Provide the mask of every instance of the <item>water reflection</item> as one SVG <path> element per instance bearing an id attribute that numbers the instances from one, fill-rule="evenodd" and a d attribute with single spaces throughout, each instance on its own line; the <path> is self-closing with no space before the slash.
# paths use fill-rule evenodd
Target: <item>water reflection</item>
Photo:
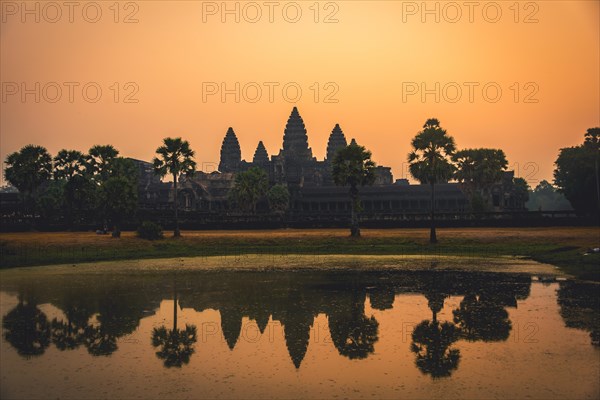
<path id="1" fill-rule="evenodd" d="M 50 324 L 45 314 L 38 308 L 35 298 L 24 300 L 23 295 L 19 295 L 19 304 L 7 314 L 3 319 L 4 339 L 16 349 L 18 353 L 26 358 L 42 355 L 50 344 L 51 340 L 51 333 Z"/>
<path id="2" fill-rule="evenodd" d="M 198 340 L 198 331 L 196 325 L 186 324 L 184 329 L 178 328 L 178 308 L 191 308 L 198 312 L 218 309 L 222 335 L 230 350 L 235 349 L 242 333 L 244 317 L 254 322 L 262 336 L 270 321 L 278 321 L 283 328 L 285 345 L 295 369 L 300 369 L 307 352 L 316 316 L 326 314 L 332 344 L 340 355 L 351 360 L 364 360 L 375 352 L 379 340 L 380 324 L 375 315 L 365 313 L 368 298 L 371 310 L 392 310 L 396 296 L 402 294 L 418 294 L 424 296 L 430 313 L 423 315 L 412 331 L 410 349 L 415 357 L 414 364 L 421 372 L 434 378 L 448 377 L 459 368 L 461 354 L 456 345 L 461 339 L 471 342 L 498 342 L 507 340 L 513 327 L 507 308 L 517 306 L 517 301 L 528 298 L 531 284 L 530 276 L 486 273 L 440 272 L 222 272 L 173 273 L 119 277 L 79 276 L 66 283 L 64 277 L 50 275 L 43 281 L 22 278 L 3 285 L 3 290 L 18 295 L 18 304 L 2 318 L 4 339 L 23 357 L 39 356 L 52 344 L 60 351 L 74 350 L 83 345 L 92 356 L 109 356 L 118 350 L 119 339 L 134 332 L 144 317 L 152 316 L 165 298 L 173 301 L 173 328 L 162 325 L 152 329 L 150 343 L 165 367 L 182 367 L 192 359 Z M 562 281 L 558 295 L 561 314 L 568 326 L 590 331 L 593 344 L 598 345 L 599 313 L 597 286 Z M 458 306 L 452 310 L 450 319 L 439 320 L 447 298 L 462 297 Z M 49 319 L 38 305 L 49 303 L 60 309 L 65 316 Z"/>
<path id="3" fill-rule="evenodd" d="M 580 329 L 589 332 L 591 344 L 595 346 L 600 346 L 600 284 L 588 282 L 565 281 L 560 283 L 558 294 L 558 302 L 560 306 L 560 313 L 567 327 Z"/>
<path id="4" fill-rule="evenodd" d="M 197 330 L 195 325 L 190 325 L 186 324 L 185 329 L 181 330 L 177 329 L 178 300 L 177 299 L 177 283 L 174 278 L 173 289 L 173 326 L 172 330 L 168 330 L 164 325 L 153 329 L 152 334 L 152 346 L 161 348 L 156 353 L 158 358 L 164 360 L 164 366 L 168 368 L 171 367 L 180 367 L 184 364 L 189 363 L 190 358 L 194 351 L 194 344 L 197 340 Z"/>

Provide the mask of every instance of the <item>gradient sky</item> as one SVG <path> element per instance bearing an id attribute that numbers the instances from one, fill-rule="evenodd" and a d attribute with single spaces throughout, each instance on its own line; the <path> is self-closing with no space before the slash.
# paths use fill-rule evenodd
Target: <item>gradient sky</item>
<path id="1" fill-rule="evenodd" d="M 227 2 L 229 10 L 239 6 L 239 23 L 234 14 L 223 15 L 223 2 L 167 1 L 120 2 L 118 17 L 112 2 L 98 2 L 102 14 L 98 22 L 92 24 L 96 10 L 83 1 L 74 8 L 71 23 L 68 8 L 63 5 L 57 18 L 57 9 L 38 2 L 40 16 L 24 14 L 22 3 L 1 1 L 0 70 L 2 85 L 0 120 L 0 158 L 30 143 L 46 146 L 53 155 L 63 147 L 85 151 L 95 144 L 111 143 L 124 155 L 149 161 L 165 136 L 181 136 L 190 141 L 200 168 L 209 171 L 218 164 L 220 145 L 228 127 L 232 125 L 239 139 L 244 159 L 251 160 L 258 141 L 263 140 L 270 155 L 279 153 L 286 121 L 293 106 L 298 106 L 307 128 L 313 153 L 319 160 L 325 156 L 327 138 L 336 122 L 340 124 L 348 139 L 353 138 L 372 151 L 376 163 L 392 167 L 394 178 L 407 177 L 406 158 L 412 139 L 428 117 L 438 118 L 460 148 L 491 147 L 504 149 L 512 169 L 534 185 L 542 179 L 552 179 L 553 164 L 560 148 L 580 144 L 587 128 L 600 125 L 600 2 L 594 1 L 474 2 L 471 9 L 463 3 L 427 2 L 429 11 L 438 7 L 439 15 L 423 13 L 423 2 L 366 1 L 308 2 L 273 2 L 272 23 L 266 3 Z M 230 90 L 240 83 L 240 97 L 202 94 L 207 82 L 224 83 Z M 85 100 L 81 88 L 91 81 L 103 90 L 96 104 Z M 32 90 L 40 81 L 40 102 L 36 104 L 34 93 L 21 98 L 22 83 Z M 438 103 L 432 93 L 421 99 L 420 84 L 435 92 L 436 81 L 440 86 Z M 303 91 L 298 101 L 292 86 L 284 97 L 283 86 L 295 82 Z M 132 81 L 140 90 L 132 97 L 137 103 L 124 103 L 124 97 L 136 87 L 127 83 Z M 266 82 L 277 82 L 271 103 Z M 78 82 L 71 100 L 66 82 Z M 52 104 L 56 91 L 53 82 L 62 87 L 61 97 Z M 115 103 L 113 83 L 119 82 L 119 99 Z M 262 96 L 254 103 L 256 85 L 262 87 Z M 336 87 L 335 103 L 324 102 Z M 497 102 L 492 102 L 497 86 L 503 91 Z M 419 87 L 419 94 L 408 95 L 407 88 Z M 471 102 L 467 81 L 475 85 Z M 123 23 L 130 13 L 137 22 Z M 456 87 L 462 88 L 462 96 L 456 101 Z M 303 14 L 293 23 L 298 8 Z M 91 85 L 87 95 L 95 95 Z M 319 99 L 313 96 L 319 86 Z M 326 17 L 337 22 L 325 23 Z M 257 4 L 262 16 L 257 18 Z"/>

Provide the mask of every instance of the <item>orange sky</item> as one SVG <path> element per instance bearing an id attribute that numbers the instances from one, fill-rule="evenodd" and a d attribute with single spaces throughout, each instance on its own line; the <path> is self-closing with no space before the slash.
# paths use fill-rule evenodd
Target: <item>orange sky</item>
<path id="1" fill-rule="evenodd" d="M 295 104 L 305 120 L 314 156 L 324 158 L 327 139 L 335 123 L 340 123 L 345 135 L 370 149 L 377 164 L 391 166 L 395 179 L 406 176 L 405 162 L 411 139 L 429 117 L 436 117 L 456 140 L 458 147 L 498 147 L 504 149 L 512 168 L 534 186 L 541 179 L 552 179 L 553 164 L 560 148 L 579 144 L 587 128 L 600 125 L 600 3 L 596 1 L 477 2 L 470 8 L 465 3 L 427 2 L 425 8 L 439 11 L 439 23 L 435 14 L 423 14 L 423 2 L 368 1 L 308 2 L 274 2 L 271 23 L 269 5 L 261 2 L 227 2 L 230 11 L 239 6 L 239 23 L 235 14 L 223 14 L 223 2 L 167 1 L 120 2 L 118 17 L 113 2 L 98 2 L 101 12 L 98 22 L 93 4 L 80 2 L 71 10 L 61 2 L 39 4 L 39 22 L 18 2 L 2 1 L 0 33 L 2 97 L 0 116 L 0 155 L 3 161 L 6 155 L 29 143 L 44 145 L 53 155 L 61 148 L 87 149 L 95 144 L 113 143 L 125 156 L 150 160 L 164 136 L 181 136 L 190 141 L 200 167 L 208 171 L 218 165 L 220 145 L 229 125 L 238 133 L 244 159 L 251 160 L 258 141 L 263 140 L 270 156 L 280 150 L 285 122 Z M 240 82 L 239 103 L 231 93 L 222 101 L 220 94 L 202 94 L 207 82 L 223 83 L 231 90 Z M 91 81 L 103 91 L 96 104 L 85 100 L 81 88 Z M 35 91 L 35 83 L 40 81 L 39 104 L 32 93 L 21 97 L 22 84 Z M 124 98 L 135 86 L 123 87 L 133 81 L 139 90 L 133 97 L 138 103 L 124 103 Z M 303 94 L 298 101 L 292 86 L 284 97 L 283 85 L 296 82 Z M 433 93 L 421 98 L 421 84 L 434 91 L 439 81 L 439 103 Z M 68 82 L 76 82 L 70 103 Z M 323 101 L 337 87 L 333 103 Z M 503 92 L 496 102 L 492 102 L 497 87 Z M 120 87 L 118 102 L 114 99 L 116 81 Z M 273 82 L 273 98 L 270 102 L 268 82 Z M 88 97 L 94 97 L 94 87 L 88 85 Z M 132 13 L 137 22 L 123 23 Z M 416 88 L 420 91 L 412 96 L 406 90 Z M 294 24 L 297 8 L 303 13 Z M 31 11 L 37 7 L 34 2 L 26 4 Z M 326 16 L 338 22 L 324 23 Z M 473 87 L 473 98 L 469 100 L 469 87 Z M 59 98 L 55 86 L 63 88 Z M 263 90 L 257 99 L 256 86 Z M 319 86 L 319 99 L 313 96 Z M 458 87 L 463 95 L 456 99 Z M 528 97 L 538 103 L 524 102 Z"/>

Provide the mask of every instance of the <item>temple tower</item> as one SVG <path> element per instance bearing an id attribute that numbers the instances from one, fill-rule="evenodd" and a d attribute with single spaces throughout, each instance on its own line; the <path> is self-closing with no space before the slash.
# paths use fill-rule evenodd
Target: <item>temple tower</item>
<path id="1" fill-rule="evenodd" d="M 336 124 L 331 133 L 329 137 L 327 148 L 327 152 L 326 161 L 331 163 L 332 162 L 336 152 L 338 149 L 343 148 L 347 146 L 347 142 L 344 134 L 339 125 L 340 124 Z"/>
<path id="2" fill-rule="evenodd" d="M 237 172 L 239 169 L 241 161 L 241 151 L 239 143 L 235 133 L 230 126 L 225 136 L 222 143 L 220 156 L 219 171 L 222 172 Z"/>
<path id="3" fill-rule="evenodd" d="M 263 166 L 269 163 L 269 157 L 266 149 L 262 141 L 259 141 L 258 145 L 255 151 L 253 159 L 253 164 L 260 166 Z"/>
<path id="4" fill-rule="evenodd" d="M 283 140 L 283 148 L 282 153 L 286 160 L 290 160 L 307 161 L 312 159 L 312 150 L 308 146 L 308 141 L 307 132 L 303 120 L 298 111 L 297 107 L 294 107 L 288 120 L 285 128 Z"/>

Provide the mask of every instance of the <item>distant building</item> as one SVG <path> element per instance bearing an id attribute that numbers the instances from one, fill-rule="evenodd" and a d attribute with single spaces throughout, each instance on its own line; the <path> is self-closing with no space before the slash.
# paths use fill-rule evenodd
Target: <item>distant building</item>
<path id="1" fill-rule="evenodd" d="M 209 213 L 223 213 L 229 210 L 228 194 L 234 182 L 235 174 L 249 169 L 254 166 L 262 168 L 267 172 L 270 183 L 286 185 L 291 194 L 290 211 L 299 215 L 322 214 L 347 214 L 351 208 L 347 188 L 334 185 L 331 170 L 331 163 L 336 151 L 347 145 L 347 140 L 340 126 L 336 124 L 328 138 L 325 160 L 316 160 L 308 143 L 308 136 L 303 120 L 295 106 L 284 129 L 282 147 L 277 155 L 269 156 L 262 140 L 258 143 L 251 162 L 242 159 L 238 138 L 231 126 L 227 131 L 221 145 L 219 170 L 211 173 L 198 172 L 191 178 L 181 177 L 179 201 L 181 209 Z M 410 185 L 407 179 L 399 179 L 394 182 L 390 167 L 378 166 L 375 171 L 375 184 L 360 189 L 364 213 L 375 214 L 426 213 L 430 208 L 430 185 Z M 140 169 L 140 207 L 145 208 L 164 209 L 172 207 L 173 197 L 170 183 L 163 183 L 152 173 L 152 164 L 134 159 Z M 453 183 L 436 184 L 436 207 L 439 212 L 460 212 L 469 211 L 469 203 L 459 184 Z M 514 194 L 513 171 L 508 171 L 501 182 L 493 186 L 491 194 L 493 211 L 524 210 L 524 203 Z"/>

